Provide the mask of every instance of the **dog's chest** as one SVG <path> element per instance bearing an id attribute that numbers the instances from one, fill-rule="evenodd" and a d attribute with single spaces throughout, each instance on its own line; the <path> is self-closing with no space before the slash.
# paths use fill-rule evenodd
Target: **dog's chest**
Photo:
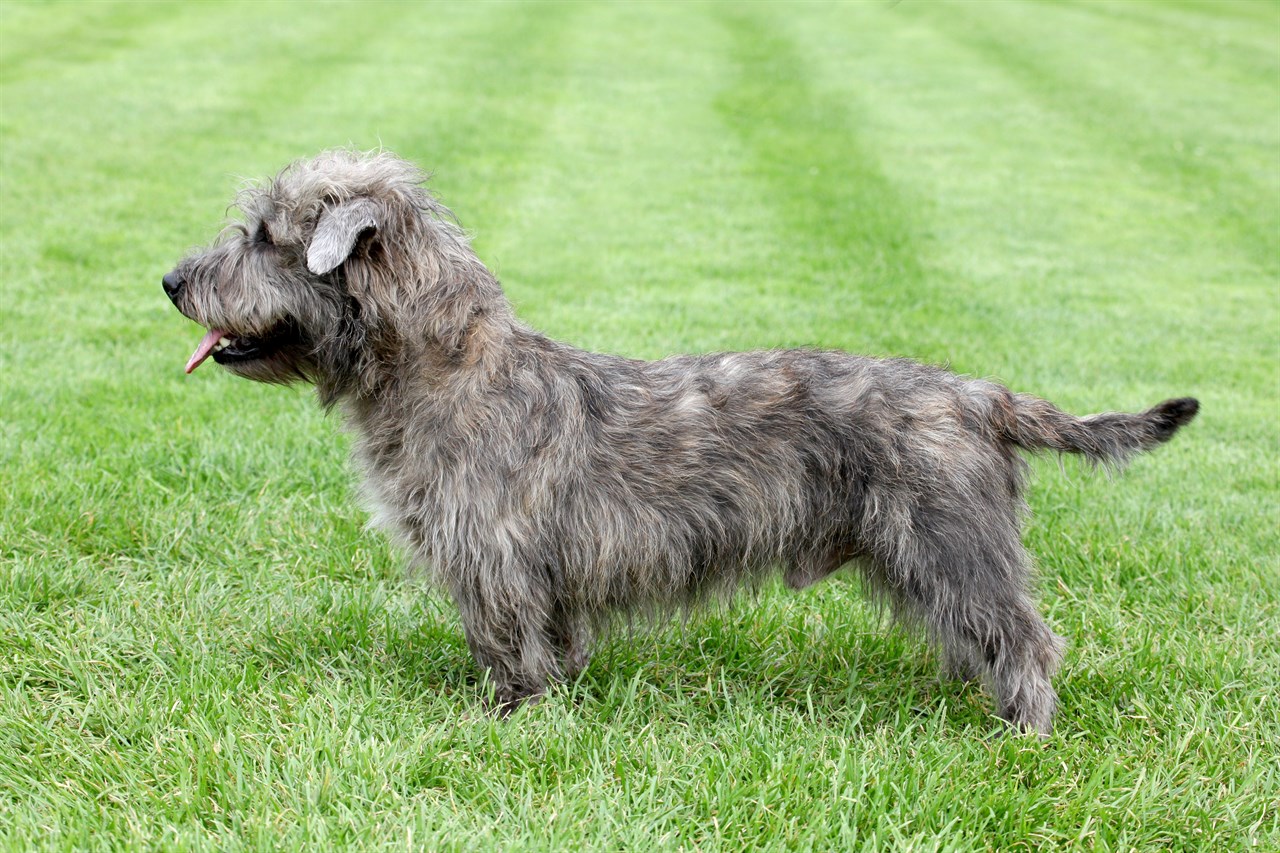
<path id="1" fill-rule="evenodd" d="M 429 559 L 442 557 L 456 550 L 464 540 L 480 541 L 490 529 L 506 488 L 492 476 L 493 472 L 473 452 L 468 452 L 465 438 L 442 429 L 383 430 L 362 434 L 355 446 L 355 459 L 362 478 L 362 496 L 371 513 L 370 526 L 384 530 L 415 555 Z"/>
<path id="2" fill-rule="evenodd" d="M 361 495 L 371 514 L 369 525 L 381 529 L 415 551 L 427 545 L 430 538 L 426 530 L 429 520 L 439 516 L 440 486 L 443 477 L 439 450 L 431 440 L 407 440 L 404 429 L 361 429 L 352 454 L 361 478 Z"/>

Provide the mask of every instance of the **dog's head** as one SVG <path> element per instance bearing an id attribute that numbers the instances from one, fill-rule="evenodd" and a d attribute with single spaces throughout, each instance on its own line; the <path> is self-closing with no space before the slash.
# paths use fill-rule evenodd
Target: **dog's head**
<path id="1" fill-rule="evenodd" d="M 325 381 L 355 370 L 354 360 L 375 357 L 369 351 L 379 337 L 393 334 L 392 321 L 410 312 L 442 278 L 440 258 L 467 244 L 446 211 L 423 187 L 425 176 L 412 165 L 392 155 L 336 151 L 288 167 L 271 182 L 244 190 L 237 201 L 244 220 L 228 227 L 213 247 L 188 257 L 162 279 L 166 293 L 181 313 L 208 329 L 187 364 L 188 374 L 210 357 L 237 375 L 264 382 Z"/>

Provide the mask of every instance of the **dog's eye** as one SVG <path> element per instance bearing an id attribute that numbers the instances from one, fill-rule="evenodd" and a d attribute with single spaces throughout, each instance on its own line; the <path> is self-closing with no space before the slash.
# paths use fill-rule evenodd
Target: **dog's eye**
<path id="1" fill-rule="evenodd" d="M 265 221 L 260 223 L 255 234 L 255 241 L 269 245 L 274 245 L 274 241 Z"/>

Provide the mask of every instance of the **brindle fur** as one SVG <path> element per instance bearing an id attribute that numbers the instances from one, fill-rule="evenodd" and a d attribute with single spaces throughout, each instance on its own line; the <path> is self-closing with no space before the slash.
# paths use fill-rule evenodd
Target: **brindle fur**
<path id="1" fill-rule="evenodd" d="M 592 637 L 619 617 L 666 611 L 754 585 L 778 570 L 791 588 L 806 587 L 851 562 L 901 616 L 924 626 L 956 670 L 985 676 L 1004 719 L 1025 730 L 1048 734 L 1057 699 L 1050 682 L 1063 648 L 1029 598 L 1030 562 L 1019 538 L 1026 467 L 1018 451 L 1050 449 L 1115 464 L 1167 440 L 1198 411 L 1195 399 L 1172 399 L 1142 413 L 1074 417 L 1037 398 L 906 360 L 877 360 L 834 351 L 794 350 L 679 356 L 648 362 L 588 352 L 549 339 L 519 322 L 502 291 L 446 210 L 423 187 L 423 173 L 393 155 L 336 151 L 296 165 L 239 198 L 246 224 L 230 227 L 216 246 L 185 259 L 165 280 L 179 311 L 203 325 L 259 340 L 272 350 L 263 357 L 224 365 L 239 375 L 267 382 L 313 381 L 325 406 L 339 406 L 358 436 L 355 453 L 378 518 L 454 598 L 476 662 L 489 673 L 499 708 L 508 710 L 584 667 Z"/>

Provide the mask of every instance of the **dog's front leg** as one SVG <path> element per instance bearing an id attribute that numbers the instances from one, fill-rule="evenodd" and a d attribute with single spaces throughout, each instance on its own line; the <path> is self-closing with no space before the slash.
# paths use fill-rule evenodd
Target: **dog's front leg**
<path id="1" fill-rule="evenodd" d="M 479 667 L 487 673 L 493 691 L 492 708 L 505 717 L 525 702 L 535 701 L 544 694 L 550 682 L 562 678 L 561 664 L 548 629 L 549 610 L 545 592 L 527 583 L 528 579 L 496 572 L 480 575 L 485 580 L 454 589 L 454 597 L 460 612 L 468 645 Z"/>
<path id="2" fill-rule="evenodd" d="M 567 607 L 560 605 L 553 609 L 553 616 L 549 626 L 549 632 L 557 649 L 562 665 L 562 674 L 565 680 L 572 681 L 578 677 L 590 662 L 593 641 L 591 628 L 587 622 Z"/>

